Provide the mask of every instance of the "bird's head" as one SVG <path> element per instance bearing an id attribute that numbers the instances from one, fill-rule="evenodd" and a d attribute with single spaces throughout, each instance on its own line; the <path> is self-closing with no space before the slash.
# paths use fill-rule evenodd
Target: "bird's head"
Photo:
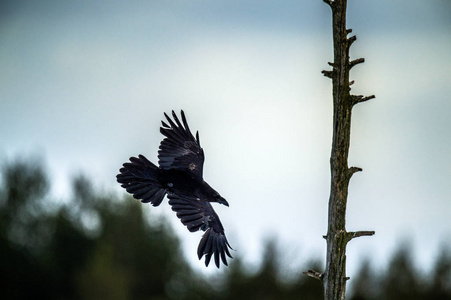
<path id="1" fill-rule="evenodd" d="M 202 191 L 206 196 L 207 201 L 212 202 L 216 202 L 222 204 L 226 206 L 229 206 L 228 202 L 215 190 L 206 182 L 204 180 L 202 187 Z"/>
<path id="2" fill-rule="evenodd" d="M 228 207 L 229 206 L 228 202 L 224 198 L 219 195 L 219 193 L 214 193 L 213 198 L 214 196 L 214 202 L 217 202 L 224 205 Z"/>

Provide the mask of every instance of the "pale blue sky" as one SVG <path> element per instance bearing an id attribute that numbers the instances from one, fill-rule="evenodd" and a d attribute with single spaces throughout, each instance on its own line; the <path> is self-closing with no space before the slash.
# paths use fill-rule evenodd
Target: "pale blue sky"
<path id="1" fill-rule="evenodd" d="M 277 236 L 293 262 L 300 263 L 313 256 L 323 259 L 326 246 L 321 236 L 326 233 L 332 105 L 331 82 L 320 73 L 332 59 L 331 22 L 329 7 L 320 0 L 283 1 L 173 1 L 1 1 L 0 9 L 0 160 L 37 152 L 42 154 L 51 170 L 57 196 L 66 199 L 70 177 L 80 171 L 89 174 L 99 186 L 122 192 L 115 180 L 116 171 L 130 156 L 142 153 L 155 162 L 161 136 L 158 129 L 164 111 L 185 109 L 191 129 L 198 130 L 206 154 L 205 179 L 231 203 L 229 208 L 215 206 L 226 228 L 229 241 L 249 263 L 259 262 L 263 238 L 269 233 Z M 351 50 L 352 58 L 365 57 L 367 63 L 354 67 L 351 77 L 356 80 L 352 90 L 357 94 L 375 94 L 377 98 L 356 107 L 353 116 L 350 164 L 362 167 L 364 172 L 354 175 L 350 188 L 347 225 L 348 230 L 376 230 L 376 236 L 352 241 L 348 248 L 348 262 L 350 277 L 364 254 L 373 255 L 378 265 L 385 265 L 387 258 L 405 236 L 412 239 L 418 266 L 426 270 L 442 241 L 451 239 L 451 156 L 451 1 L 360 1 L 348 1 L 348 25 L 358 37 Z M 201 234 L 190 234 L 173 216 L 174 225 L 184 241 L 187 256 L 196 268 L 203 269 L 203 263 L 196 261 L 195 252 Z M 172 215 L 169 205 L 165 204 L 152 211 Z"/>

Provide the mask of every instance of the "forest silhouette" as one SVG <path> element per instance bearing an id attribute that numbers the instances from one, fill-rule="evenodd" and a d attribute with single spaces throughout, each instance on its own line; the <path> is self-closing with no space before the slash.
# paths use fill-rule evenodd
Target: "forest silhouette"
<path id="1" fill-rule="evenodd" d="M 210 277 L 194 271 L 183 256 L 179 238 L 164 217 L 158 215 L 148 222 L 140 203 L 124 193 L 122 197 L 112 192 L 97 191 L 91 179 L 81 174 L 72 180 L 71 193 L 63 202 L 51 197 L 51 184 L 46 167 L 39 158 L 18 159 L 2 162 L 0 178 L 0 298 L 5 299 L 256 299 L 323 299 L 322 285 L 319 281 L 303 275 L 302 270 L 287 277 L 285 267 L 280 258 L 282 252 L 274 239 L 267 239 L 261 265 L 253 271 L 243 263 L 238 252 L 234 252 L 234 257 L 226 271 Z M 388 262 L 378 262 L 377 272 L 373 266 L 376 262 L 368 260 L 362 261 L 357 274 L 351 278 L 348 299 L 451 299 L 451 252 L 443 246 L 430 272 L 425 273 L 417 270 L 413 262 L 411 245 L 407 242 L 401 244 Z M 306 259 L 307 267 L 319 270 L 323 269 L 320 263 Z"/>

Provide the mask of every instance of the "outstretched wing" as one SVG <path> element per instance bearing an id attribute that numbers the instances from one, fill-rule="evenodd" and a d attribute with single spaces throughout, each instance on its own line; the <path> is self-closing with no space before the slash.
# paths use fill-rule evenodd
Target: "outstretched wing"
<path id="1" fill-rule="evenodd" d="M 158 155 L 160 168 L 165 170 L 174 169 L 188 172 L 195 178 L 201 180 L 203 175 L 204 152 L 200 145 L 198 131 L 196 134 L 196 139 L 191 133 L 182 109 L 181 114 L 183 124 L 182 124 L 173 110 L 172 114 L 174 121 L 165 113 L 165 117 L 169 123 L 169 125 L 163 121 L 160 131 L 165 137 L 160 144 Z"/>
<path id="2" fill-rule="evenodd" d="M 211 259 L 214 255 L 215 264 L 219 268 L 221 258 L 223 264 L 228 265 L 226 258 L 226 255 L 232 258 L 228 248 L 232 249 L 227 240 L 224 231 L 224 229 L 217 215 L 209 202 L 202 199 L 191 197 L 183 197 L 172 193 L 168 194 L 169 202 L 173 211 L 175 211 L 177 216 L 190 232 L 201 230 L 205 231 L 204 235 L 203 235 L 198 247 L 198 256 L 200 260 L 205 254 L 205 264 L 207 267 Z"/>

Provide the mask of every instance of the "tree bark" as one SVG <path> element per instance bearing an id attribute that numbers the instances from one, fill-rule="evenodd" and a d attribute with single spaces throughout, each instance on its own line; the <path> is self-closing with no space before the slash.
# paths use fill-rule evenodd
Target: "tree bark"
<path id="1" fill-rule="evenodd" d="M 324 274 L 309 270 L 306 274 L 319 279 L 323 281 L 325 299 L 330 300 L 345 299 L 346 283 L 349 278 L 346 274 L 346 245 L 353 238 L 368 235 L 373 235 L 374 231 L 347 232 L 345 227 L 346 219 L 346 211 L 349 181 L 354 173 L 363 170 L 357 167 L 348 167 L 348 156 L 350 144 L 350 135 L 352 108 L 356 104 L 374 98 L 374 95 L 366 97 L 350 94 L 352 82 L 349 81 L 349 73 L 352 67 L 364 61 L 363 57 L 350 62 L 349 51 L 351 44 L 356 40 L 356 36 L 347 37 L 352 30 L 346 30 L 346 16 L 347 0 L 322 0 L 331 7 L 332 11 L 334 62 L 328 64 L 332 67 L 332 71 L 322 71 L 324 75 L 332 79 L 333 89 L 333 132 L 331 156 L 330 160 L 331 176 L 330 194 L 328 212 L 328 230 L 325 238 L 327 242 L 326 267 Z"/>

